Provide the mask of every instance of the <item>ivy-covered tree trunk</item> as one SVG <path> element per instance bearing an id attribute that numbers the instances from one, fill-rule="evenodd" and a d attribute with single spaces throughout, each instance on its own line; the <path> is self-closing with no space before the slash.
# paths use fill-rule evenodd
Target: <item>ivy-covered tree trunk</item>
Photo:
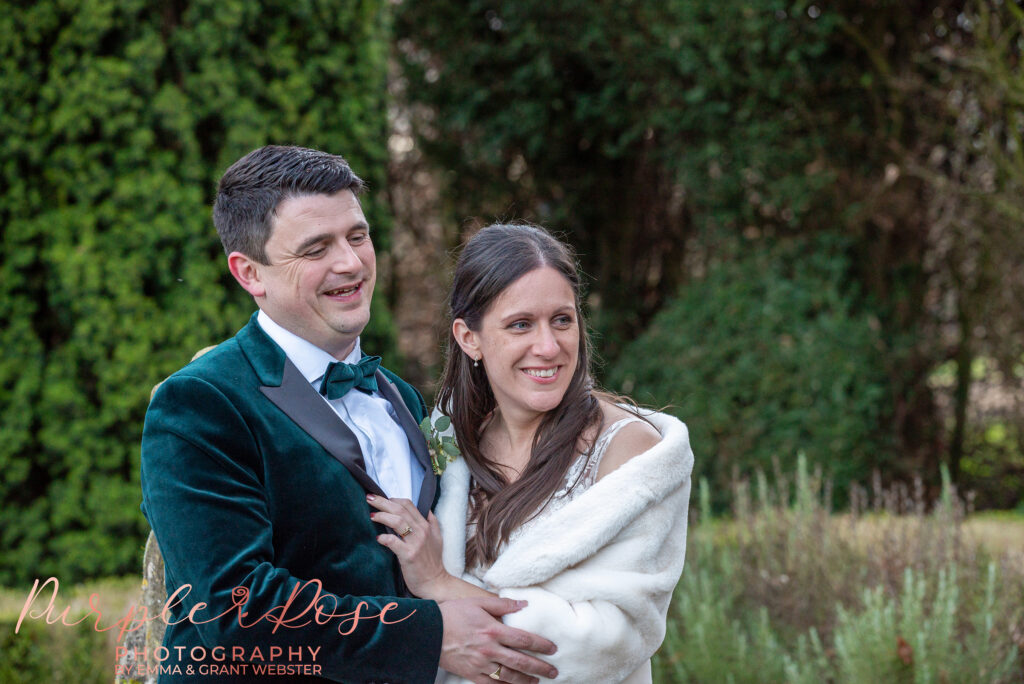
<path id="1" fill-rule="evenodd" d="M 150 387 L 189 360 L 197 349 L 226 338 L 245 323 L 255 305 L 229 277 L 209 213 L 217 181 L 226 166 L 253 148 L 267 143 L 298 144 L 343 154 L 372 187 L 364 203 L 379 249 L 386 247 L 388 221 L 382 189 L 386 162 L 386 64 L 390 27 L 387 2 L 372 0 L 295 0 L 255 3 L 233 0 L 123 1 L 90 0 L 74 3 L 47 1 L 7 5 L 0 15 L 0 223 L 3 227 L 0 261 L 0 463 L 0 586 L 55 574 L 63 580 L 137 571 L 144 535 L 137 470 L 141 427 Z M 374 313 L 367 347 L 392 349 L 386 311 Z"/>

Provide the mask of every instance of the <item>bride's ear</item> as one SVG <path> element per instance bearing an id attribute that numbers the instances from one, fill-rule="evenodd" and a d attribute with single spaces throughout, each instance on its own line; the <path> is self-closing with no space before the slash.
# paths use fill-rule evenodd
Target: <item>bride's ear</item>
<path id="1" fill-rule="evenodd" d="M 458 318 L 453 321 L 452 328 L 453 337 L 464 353 L 466 353 L 471 359 L 478 360 L 481 356 L 479 341 L 476 333 L 470 329 L 463 319 Z"/>

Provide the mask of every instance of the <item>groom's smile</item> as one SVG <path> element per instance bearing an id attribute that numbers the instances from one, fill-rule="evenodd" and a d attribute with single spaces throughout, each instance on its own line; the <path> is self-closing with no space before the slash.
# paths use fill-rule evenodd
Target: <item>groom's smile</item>
<path id="1" fill-rule="evenodd" d="M 352 296 L 360 292 L 362 286 L 361 282 L 351 286 L 335 288 L 323 293 L 326 295 L 336 300 L 341 301 L 347 300 L 352 298 Z"/>

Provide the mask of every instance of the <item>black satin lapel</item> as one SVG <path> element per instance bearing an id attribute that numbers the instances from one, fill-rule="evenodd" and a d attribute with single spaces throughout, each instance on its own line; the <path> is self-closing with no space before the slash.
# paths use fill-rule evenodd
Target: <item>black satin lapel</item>
<path id="1" fill-rule="evenodd" d="M 353 432 L 316 391 L 289 360 L 285 359 L 281 385 L 277 387 L 271 386 L 261 386 L 261 392 L 336 459 L 341 462 L 366 491 L 383 496 L 385 495 L 377 483 L 367 474 L 358 441 Z"/>
<path id="2" fill-rule="evenodd" d="M 428 457 L 428 463 L 425 468 L 424 480 L 421 487 L 419 499 L 417 503 L 417 507 L 421 514 L 426 518 L 435 501 L 437 485 L 437 478 L 430 463 Z"/>
<path id="3" fill-rule="evenodd" d="M 399 423 L 405 432 L 413 452 L 425 470 L 424 478 L 421 488 L 417 507 L 425 518 L 433 502 L 437 484 L 435 475 L 431 465 L 429 454 L 423 434 L 396 387 L 385 375 L 378 370 L 375 375 L 378 385 L 378 389 L 381 393 L 392 405 L 399 419 Z"/>

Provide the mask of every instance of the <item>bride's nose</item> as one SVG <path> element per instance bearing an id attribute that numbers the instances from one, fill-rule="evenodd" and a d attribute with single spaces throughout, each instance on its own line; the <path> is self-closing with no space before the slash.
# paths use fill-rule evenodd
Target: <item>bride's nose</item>
<path id="1" fill-rule="evenodd" d="M 541 325 L 538 330 L 537 338 L 534 340 L 533 350 L 536 355 L 542 357 L 553 357 L 558 353 L 559 347 L 557 339 L 551 327 L 546 325 Z"/>

